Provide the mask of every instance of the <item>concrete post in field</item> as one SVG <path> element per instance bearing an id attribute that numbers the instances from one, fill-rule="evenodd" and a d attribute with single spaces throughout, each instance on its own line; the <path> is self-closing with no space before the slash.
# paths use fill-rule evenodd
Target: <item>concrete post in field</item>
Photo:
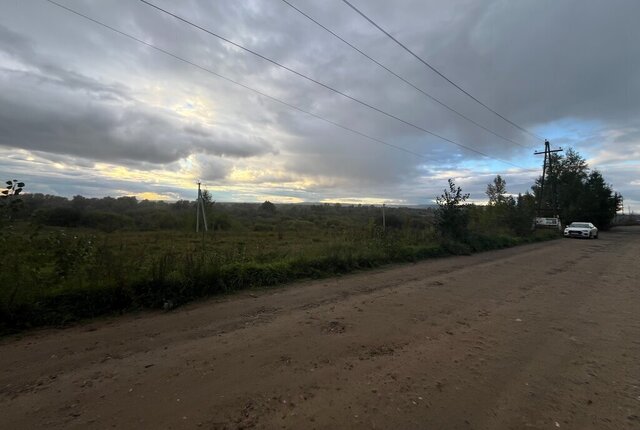
<path id="1" fill-rule="evenodd" d="M 205 212 L 205 207 L 204 209 L 205 203 L 202 195 L 201 186 L 201 182 L 197 182 L 198 188 L 198 192 L 196 208 L 197 219 L 196 222 L 196 232 L 199 232 L 200 228 L 200 218 L 202 215 L 202 219 L 204 228 L 203 232 L 208 230 Z"/>
<path id="2" fill-rule="evenodd" d="M 386 231 L 386 224 L 385 209 L 385 205 L 383 202 L 382 207 L 382 223 L 383 231 Z"/>

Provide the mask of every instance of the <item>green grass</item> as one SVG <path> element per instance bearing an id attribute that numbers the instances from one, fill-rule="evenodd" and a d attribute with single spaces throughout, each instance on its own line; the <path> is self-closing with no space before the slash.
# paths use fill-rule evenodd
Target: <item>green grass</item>
<path id="1" fill-rule="evenodd" d="M 302 279 L 325 277 L 395 263 L 502 248 L 553 237 L 544 231 L 524 238 L 502 234 L 487 236 L 473 233 L 465 243 L 439 241 L 429 229 L 399 229 L 384 234 L 377 228 L 340 228 L 333 225 L 318 225 L 311 223 L 291 222 L 271 229 L 239 229 L 210 233 L 203 237 L 194 233 L 174 230 L 145 232 L 125 231 L 111 233 L 79 228 L 39 228 L 25 222 L 5 230 L 0 242 L 3 260 L 0 272 L 0 333 L 45 325 L 59 325 L 86 318 L 136 309 L 173 307 L 198 298 L 254 287 L 266 287 Z"/>

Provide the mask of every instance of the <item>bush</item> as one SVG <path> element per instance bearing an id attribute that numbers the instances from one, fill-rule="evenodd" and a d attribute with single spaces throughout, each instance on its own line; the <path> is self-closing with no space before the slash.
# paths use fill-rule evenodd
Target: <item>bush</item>
<path id="1" fill-rule="evenodd" d="M 81 224 L 86 227 L 93 228 L 106 232 L 111 232 L 133 226 L 133 219 L 130 217 L 109 212 L 95 211 L 87 213 L 82 217 Z"/>
<path id="2" fill-rule="evenodd" d="M 274 226 L 270 224 L 260 223 L 254 224 L 253 231 L 260 232 L 271 232 L 275 230 Z"/>
<path id="3" fill-rule="evenodd" d="M 123 289 L 113 286 L 102 286 L 100 287 L 52 291 L 38 298 L 34 303 L 20 303 L 11 310 L 0 306 L 0 332 L 46 325 L 60 325 L 86 318 L 91 318 L 130 308 L 131 300 Z"/>
<path id="4" fill-rule="evenodd" d="M 33 216 L 36 221 L 45 225 L 63 227 L 79 227 L 82 217 L 82 211 L 71 207 L 55 207 L 57 208 L 45 209 L 40 209 L 34 212 Z"/>
<path id="5" fill-rule="evenodd" d="M 228 214 L 224 213 L 219 213 L 214 215 L 212 221 L 212 225 L 214 230 L 227 230 L 231 229 L 233 224 L 231 218 Z"/>

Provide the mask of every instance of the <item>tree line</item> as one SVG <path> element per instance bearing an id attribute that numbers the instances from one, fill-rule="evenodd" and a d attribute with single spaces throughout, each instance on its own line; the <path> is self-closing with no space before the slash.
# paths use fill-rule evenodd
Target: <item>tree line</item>
<path id="1" fill-rule="evenodd" d="M 599 171 L 590 169 L 586 160 L 570 148 L 565 155 L 553 154 L 550 161 L 550 167 L 545 173 L 545 177 L 539 176 L 528 192 L 515 196 L 508 193 L 506 181 L 498 174 L 486 188 L 488 203 L 485 207 L 465 203 L 469 196 L 450 178 L 443 194 L 436 198 L 438 206 L 436 217 L 440 232 L 445 236 L 463 242 L 469 241 L 472 236 L 472 231 L 482 231 L 486 233 L 499 233 L 507 230 L 517 235 L 526 235 L 532 228 L 533 219 L 537 216 L 559 217 L 562 223 L 566 225 L 576 221 L 591 222 L 602 230 L 608 230 L 617 212 L 623 208 L 623 197 L 610 186 Z M 546 186 L 542 187 L 543 180 Z"/>
<path id="2" fill-rule="evenodd" d="M 409 208 L 387 208 L 385 226 L 390 229 L 409 228 L 430 228 L 435 225 L 444 236 L 460 241 L 467 240 L 470 231 L 492 234 L 504 233 L 522 236 L 530 232 L 534 216 L 559 216 L 562 222 L 567 224 L 573 221 L 591 221 L 601 230 L 609 228 L 616 212 L 622 208 L 623 199 L 605 180 L 600 171 L 590 169 L 586 161 L 576 151 L 569 149 L 565 155 L 553 154 L 544 179 L 546 186 L 542 189 L 542 176 L 538 177 L 528 193 L 515 195 L 508 193 L 506 181 L 499 175 L 486 187 L 488 204 L 479 206 L 465 203 L 469 196 L 451 180 L 443 194 L 435 199 L 438 207 L 435 224 L 433 211 L 416 211 Z M 139 200 L 132 196 L 95 198 L 88 198 L 78 195 L 70 199 L 63 197 L 36 193 L 19 195 L 25 184 L 16 180 L 6 181 L 6 188 L 0 196 L 0 206 L 11 218 L 26 220 L 39 224 L 60 227 L 80 227 L 93 228 L 108 232 L 119 230 L 170 230 L 193 229 L 195 221 L 195 202 L 184 200 L 173 202 Z M 202 193 L 211 230 L 226 230 L 234 228 L 265 230 L 278 230 L 282 223 L 295 224 L 313 223 L 318 226 L 345 227 L 370 224 L 380 226 L 383 221 L 379 209 L 373 206 L 329 204 L 311 205 L 276 205 L 268 201 L 261 204 L 241 203 L 235 204 L 215 203 L 207 190 Z"/>

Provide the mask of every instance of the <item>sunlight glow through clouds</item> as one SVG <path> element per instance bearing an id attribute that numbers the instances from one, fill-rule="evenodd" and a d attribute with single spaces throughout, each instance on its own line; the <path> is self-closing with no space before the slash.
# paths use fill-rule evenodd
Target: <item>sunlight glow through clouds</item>
<path id="1" fill-rule="evenodd" d="M 182 116 L 191 120 L 195 120 L 206 123 L 211 124 L 214 118 L 214 109 L 210 106 L 212 102 L 203 98 L 195 97 L 184 101 L 180 103 L 173 105 L 172 110 Z"/>
<path id="2" fill-rule="evenodd" d="M 344 198 L 324 199 L 319 202 L 322 203 L 327 203 L 334 204 L 336 203 L 348 205 L 356 205 L 360 204 L 365 205 L 380 205 L 384 204 L 389 205 L 405 205 L 408 203 L 406 200 L 398 199 L 371 198 L 350 197 Z"/>
<path id="3" fill-rule="evenodd" d="M 199 90 L 193 92 L 187 92 L 177 88 L 171 88 L 163 83 L 158 82 L 151 85 L 141 85 L 140 90 L 136 92 L 136 98 L 147 106 L 177 114 L 180 118 L 190 120 L 185 124 L 197 122 L 203 125 L 207 125 L 211 126 L 215 125 L 216 110 L 213 102 L 211 98 L 201 94 Z"/>
<path id="4" fill-rule="evenodd" d="M 237 184 L 259 184 L 265 186 L 285 186 L 294 189 L 307 189 L 319 185 L 319 182 L 308 178 L 279 170 L 272 170 L 268 168 L 249 168 L 234 168 L 227 177 L 226 179 Z"/>
<path id="5" fill-rule="evenodd" d="M 131 196 L 135 197 L 139 200 L 150 200 L 175 201 L 180 199 L 180 196 L 176 193 L 160 193 L 152 192 L 132 193 L 126 190 L 119 190 L 119 195 L 124 196 Z"/>
<path id="6" fill-rule="evenodd" d="M 183 165 L 176 171 L 166 169 L 160 170 L 143 170 L 106 163 L 96 163 L 93 170 L 102 177 L 128 181 L 168 185 L 175 187 L 188 189 L 192 188 L 198 175 L 190 165 L 189 159 L 178 162 Z"/>

